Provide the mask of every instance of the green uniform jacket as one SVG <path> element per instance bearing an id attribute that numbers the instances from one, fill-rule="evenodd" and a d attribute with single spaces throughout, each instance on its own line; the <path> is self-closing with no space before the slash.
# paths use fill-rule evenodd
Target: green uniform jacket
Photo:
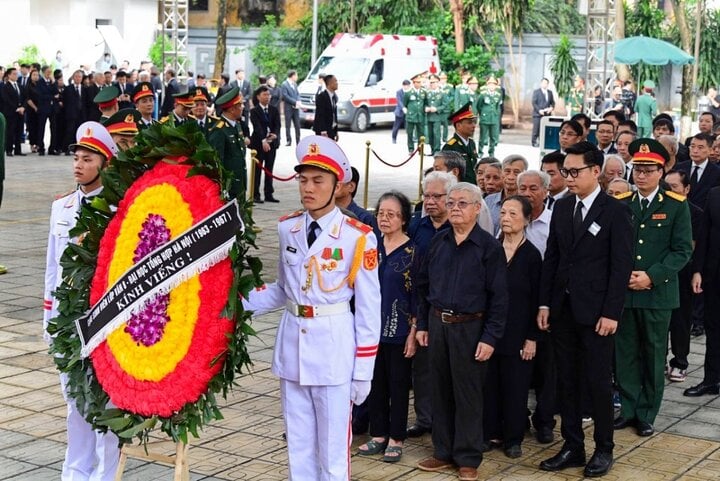
<path id="1" fill-rule="evenodd" d="M 483 89 L 480 93 L 477 99 L 476 109 L 479 114 L 480 124 L 497 124 L 500 119 L 500 105 L 502 101 L 502 95 L 499 90 L 491 91 Z"/>
<path id="2" fill-rule="evenodd" d="M 246 148 L 244 139 L 242 133 L 238 131 L 239 124 L 234 127 L 229 124 L 225 119 L 221 119 L 216 124 L 212 126 L 208 134 L 208 141 L 216 150 L 225 168 L 233 172 L 234 178 L 230 191 L 231 197 L 239 195 L 244 197 L 247 186 L 246 157 Z"/>
<path id="3" fill-rule="evenodd" d="M 635 110 L 637 113 L 637 126 L 647 129 L 652 129 L 652 120 L 655 116 L 657 112 L 656 101 L 651 94 L 645 93 L 638 97 L 635 106 Z"/>
<path id="4" fill-rule="evenodd" d="M 440 88 L 443 93 L 445 97 L 445 112 L 444 110 L 445 117 L 461 106 L 456 107 L 454 102 L 455 92 L 455 88 L 449 84 L 445 84 L 443 87 L 441 84 Z M 443 119 L 447 121 L 447 118 Z"/>
<path id="5" fill-rule="evenodd" d="M 208 134 L 213 128 L 220 120 L 219 118 L 214 116 L 206 115 L 204 124 L 200 130 L 204 133 L 206 138 L 208 138 Z M 197 119 L 191 115 L 188 119 L 188 121 L 198 123 Z"/>
<path id="6" fill-rule="evenodd" d="M 646 271 L 652 282 L 652 289 L 637 291 L 627 289 L 625 308 L 672 309 L 679 307 L 678 273 L 688 262 L 692 253 L 692 233 L 690 211 L 687 202 L 683 196 L 660 189 L 645 212 L 641 214 L 640 197 L 638 193 L 619 194 L 618 199 L 628 203 L 633 215 L 634 237 L 635 246 L 633 271 Z"/>
<path id="7" fill-rule="evenodd" d="M 584 90 L 572 90 L 565 98 L 565 102 L 568 113 L 571 116 L 584 111 Z"/>
<path id="8" fill-rule="evenodd" d="M 430 90 L 425 91 L 426 105 L 428 107 L 434 107 L 438 110 L 435 112 L 427 112 L 426 117 L 427 121 L 432 122 L 440 121 L 446 114 L 446 101 L 445 94 L 439 89 L 434 91 Z"/>
<path id="9" fill-rule="evenodd" d="M 405 117 L 405 121 L 408 122 L 421 123 L 425 121 L 425 113 L 424 109 L 426 105 L 426 92 L 423 90 L 416 90 L 412 89 L 404 93 L 404 106 L 407 110 Z"/>
<path id="10" fill-rule="evenodd" d="M 473 140 L 469 139 L 467 146 L 464 143 L 460 136 L 455 132 L 452 137 L 442 148 L 443 151 L 454 151 L 460 153 L 466 161 L 466 167 L 463 181 L 476 184 L 476 178 L 474 168 L 477 162 L 477 149 Z"/>
<path id="11" fill-rule="evenodd" d="M 467 85 L 461 85 L 455 88 L 455 110 L 459 109 L 463 106 L 469 101 L 475 109 L 477 93 L 472 91 Z"/>

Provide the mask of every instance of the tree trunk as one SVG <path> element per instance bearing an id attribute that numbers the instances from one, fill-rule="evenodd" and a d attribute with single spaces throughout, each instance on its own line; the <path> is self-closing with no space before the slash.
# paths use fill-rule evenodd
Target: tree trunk
<path id="1" fill-rule="evenodd" d="M 450 0 L 450 9 L 453 16 L 454 31 L 456 52 L 459 53 L 464 53 L 464 31 L 463 27 L 464 21 L 463 0 Z"/>
<path id="2" fill-rule="evenodd" d="M 213 77 L 218 80 L 224 69 L 226 54 L 227 19 L 227 0 L 218 0 L 217 34 L 217 38 Z"/>
<path id="3" fill-rule="evenodd" d="M 683 65 L 681 96 L 681 129 L 679 138 L 682 142 L 690 133 L 692 120 L 692 81 L 693 69 L 692 65 Z M 682 49 L 692 56 L 692 41 L 691 34 L 685 12 L 685 0 L 670 0 L 680 36 Z"/>
<path id="4" fill-rule="evenodd" d="M 617 41 L 625 38 L 625 23 L 624 0 L 619 0 L 615 2 L 615 41 Z M 631 72 L 627 65 L 623 64 L 616 64 L 616 72 L 619 79 L 624 81 L 631 78 Z M 637 87 L 639 91 L 640 86 Z"/>

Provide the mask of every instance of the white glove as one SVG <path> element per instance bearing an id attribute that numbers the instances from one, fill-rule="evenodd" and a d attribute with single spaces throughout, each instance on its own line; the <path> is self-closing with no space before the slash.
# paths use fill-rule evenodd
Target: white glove
<path id="1" fill-rule="evenodd" d="M 355 405 L 359 405 L 363 403 L 368 396 L 370 392 L 371 388 L 371 381 L 365 381 L 353 380 L 351 383 L 351 400 Z"/>

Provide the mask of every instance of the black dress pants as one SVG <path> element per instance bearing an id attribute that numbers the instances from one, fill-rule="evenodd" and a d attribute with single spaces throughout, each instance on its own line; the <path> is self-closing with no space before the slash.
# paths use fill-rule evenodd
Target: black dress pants
<path id="1" fill-rule="evenodd" d="M 409 391 L 411 379 L 411 360 L 403 356 L 404 344 L 393 344 L 380 342 L 375 364 L 371 390 L 368 401 L 370 420 L 370 435 L 374 437 L 389 437 L 397 441 L 406 440 L 409 397 Z"/>
<path id="2" fill-rule="evenodd" d="M 254 180 L 254 196 L 259 196 L 260 177 L 261 173 L 264 177 L 264 193 L 265 197 L 272 197 L 273 192 L 274 192 L 272 175 L 268 175 L 260 166 L 256 166 Z M 268 152 L 264 152 L 261 147 L 257 152 L 257 158 L 261 166 L 262 164 L 269 173 L 273 172 L 276 153 L 276 148 L 271 148 Z"/>
<path id="3" fill-rule="evenodd" d="M 523 441 L 526 425 L 526 414 L 529 388 L 533 365 L 533 361 L 522 360 L 518 352 L 513 355 L 500 354 L 495 352 L 488 362 L 488 368 L 484 388 L 485 392 L 484 403 L 484 436 L 486 441 L 494 439 L 503 439 L 505 448 L 515 445 L 520 445 Z"/>
<path id="4" fill-rule="evenodd" d="M 705 295 L 704 325 L 706 338 L 706 349 L 704 367 L 704 382 L 709 383 L 716 383 L 720 382 L 720 280 L 716 280 L 704 283 L 703 288 Z"/>
<path id="5" fill-rule="evenodd" d="M 532 385 L 535 391 L 536 405 L 535 410 L 532 416 L 532 423 L 536 430 L 544 428 L 554 429 L 556 422 L 554 416 L 558 411 L 557 396 L 557 370 L 553 345 L 548 333 L 541 333 L 537 343 L 537 349 L 533 368 Z"/>
<path id="6" fill-rule="evenodd" d="M 685 370 L 689 367 L 688 358 L 690 347 L 690 333 L 692 325 L 693 297 L 691 282 L 692 275 L 690 266 L 687 266 L 678 273 L 679 287 L 680 306 L 672 311 L 670 326 L 670 344 L 673 357 L 669 362 L 671 367 Z"/>

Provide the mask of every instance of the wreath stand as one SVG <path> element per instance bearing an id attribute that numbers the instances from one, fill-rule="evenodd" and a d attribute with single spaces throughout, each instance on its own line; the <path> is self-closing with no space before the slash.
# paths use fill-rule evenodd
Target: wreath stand
<path id="1" fill-rule="evenodd" d="M 146 451 L 142 446 L 124 445 L 121 450 L 120 458 L 114 481 L 122 481 L 123 474 L 128 457 L 158 462 L 160 463 L 174 465 L 174 474 L 173 481 L 190 481 L 188 453 L 189 445 L 182 442 L 176 442 L 176 455 L 172 456 Z"/>

